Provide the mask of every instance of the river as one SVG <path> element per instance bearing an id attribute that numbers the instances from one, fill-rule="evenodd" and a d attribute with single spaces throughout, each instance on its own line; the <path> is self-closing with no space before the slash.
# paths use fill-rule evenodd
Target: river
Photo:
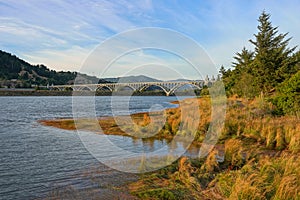
<path id="1" fill-rule="evenodd" d="M 75 131 L 69 131 L 40 125 L 36 120 L 59 118 L 69 118 L 73 116 L 72 111 L 72 97 L 63 96 L 55 97 L 0 97 L 0 138 L 0 199 L 35 199 L 44 197 L 57 186 L 78 185 L 78 187 L 89 187 L 89 183 L 84 182 L 79 175 L 84 171 L 99 165 L 99 161 L 94 158 L 84 146 Z M 154 103 L 160 109 L 164 109 L 177 106 L 169 102 L 179 100 L 175 97 L 153 96 L 137 96 L 130 99 L 130 112 L 132 113 L 149 111 L 149 108 L 153 108 Z M 106 97 L 100 96 L 95 98 L 96 112 L 97 116 L 111 116 L 111 97 Z M 134 151 L 138 148 L 148 148 L 146 143 L 139 141 L 134 141 L 134 146 L 131 138 L 125 138 L 118 136 L 111 136 L 117 138 L 115 142 L 119 141 L 121 146 L 125 147 L 130 150 Z M 162 143 L 157 142 L 150 148 L 155 148 Z M 125 97 L 119 97 L 118 101 L 122 102 Z M 122 114 L 125 112 L 120 110 L 118 114 Z"/>

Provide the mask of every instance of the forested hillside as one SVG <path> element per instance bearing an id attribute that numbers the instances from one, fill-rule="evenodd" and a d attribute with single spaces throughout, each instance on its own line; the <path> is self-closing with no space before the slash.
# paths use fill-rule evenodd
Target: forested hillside
<path id="1" fill-rule="evenodd" d="M 62 71 L 56 71 L 50 69 L 44 65 L 33 65 L 9 53 L 0 50 L 0 87 L 8 87 L 25 88 L 29 88 L 35 86 L 48 85 L 46 84 L 53 85 L 51 84 L 58 85 L 73 84 L 78 73 L 85 83 L 104 83 L 111 82 L 106 80 L 97 78 L 97 77 L 79 73 L 78 72 Z"/>
<path id="2" fill-rule="evenodd" d="M 67 84 L 72 82 L 75 78 L 77 73 L 68 71 L 68 72 L 59 71 L 51 70 L 43 65 L 32 65 L 23 60 L 20 59 L 14 55 L 0 50 L 0 74 L 1 86 L 14 87 L 31 87 L 31 85 L 63 84 Z"/>

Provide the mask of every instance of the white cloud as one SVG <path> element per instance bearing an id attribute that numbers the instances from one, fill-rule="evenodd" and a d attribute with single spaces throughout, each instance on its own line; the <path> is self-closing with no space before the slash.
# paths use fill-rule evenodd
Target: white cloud
<path id="1" fill-rule="evenodd" d="M 264 9 L 272 14 L 271 20 L 279 27 L 280 32 L 289 32 L 293 39 L 290 45 L 296 45 L 300 43 L 300 30 L 298 24 L 300 14 L 297 10 L 299 6 L 298 0 L 292 0 L 283 4 L 277 1 L 271 3 L 267 0 L 246 2 L 236 0 L 232 1 L 223 1 L 215 0 L 209 1 L 183 2 L 179 1 L 175 2 L 153 1 L 149 0 L 132 2 L 125 0 L 114 2 L 106 0 L 98 1 L 63 1 L 59 0 L 45 1 L 28 0 L 26 1 L 6 0 L 5 3 L 0 3 L 0 48 L 21 55 L 25 55 L 29 62 L 44 63 L 51 68 L 77 70 L 92 49 L 102 41 L 117 33 L 138 27 L 150 26 L 170 28 L 187 35 L 205 47 L 218 68 L 223 64 L 228 67 L 231 63 L 233 54 L 241 50 L 243 46 L 249 46 L 248 41 L 256 31 L 258 14 Z M 143 63 L 159 62 L 168 65 L 176 66 L 180 72 L 180 67 L 174 59 L 158 57 L 164 61 L 154 59 L 155 55 L 141 55 L 135 55 L 139 61 L 135 64 L 143 65 Z M 96 66 L 88 68 L 87 72 L 92 73 L 99 67 L 99 63 L 103 62 L 117 51 L 123 52 L 124 46 L 120 45 L 113 45 L 113 49 L 101 53 L 102 59 L 95 57 L 93 62 L 88 63 Z M 180 52 L 185 56 L 200 62 L 201 58 L 191 51 L 186 50 L 186 52 Z M 166 47 L 188 49 L 185 44 L 175 41 Z M 167 35 L 163 40 L 153 41 L 154 46 L 171 42 Z M 136 41 L 145 39 L 146 34 L 142 36 L 138 35 L 130 38 L 133 46 Z M 204 67 L 207 63 L 202 65 L 204 73 L 212 74 L 211 70 Z M 148 37 L 158 37 L 152 34 Z"/>
<path id="2" fill-rule="evenodd" d="M 74 71 L 79 71 L 81 66 L 86 58 L 87 58 L 91 50 L 92 49 L 85 49 L 77 46 L 73 46 L 72 48 L 64 50 L 54 50 L 56 51 L 46 50 L 40 51 L 29 54 L 24 53 L 21 56 L 31 63 L 34 64 L 44 64 L 51 68 L 59 71 L 63 70 Z"/>

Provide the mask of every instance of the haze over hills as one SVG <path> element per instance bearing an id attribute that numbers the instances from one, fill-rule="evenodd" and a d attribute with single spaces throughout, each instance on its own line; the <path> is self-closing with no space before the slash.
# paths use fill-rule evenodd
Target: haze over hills
<path id="1" fill-rule="evenodd" d="M 130 76 L 114 78 L 104 78 L 104 80 L 111 82 L 127 83 L 134 82 L 163 82 L 163 80 L 161 80 L 157 79 L 142 75 L 137 75 L 139 76 Z M 180 79 L 168 80 L 164 80 L 164 81 L 181 82 L 190 81 L 192 80 L 188 79 L 178 78 Z"/>
<path id="2" fill-rule="evenodd" d="M 1 50 L 0 51 L 0 87 L 5 87 L 28 88 L 33 87 L 36 85 L 66 85 L 73 84 L 76 77 L 76 84 L 85 84 L 108 83 L 114 83 L 147 82 L 163 82 L 157 79 L 142 75 L 134 76 L 119 77 L 115 78 L 103 78 L 99 79 L 98 77 L 80 73 L 79 72 L 61 71 L 57 71 L 49 69 L 48 67 L 42 64 L 37 65 L 33 65 L 21 59 L 16 56 Z M 189 81 L 186 79 L 178 79 L 173 81 Z"/>
<path id="3" fill-rule="evenodd" d="M 185 79 L 181 78 L 179 79 L 171 80 L 167 80 L 170 81 L 181 82 L 192 81 L 189 79 Z"/>
<path id="4" fill-rule="evenodd" d="M 25 88 L 30 87 L 33 85 L 62 84 L 71 84 L 75 78 L 77 74 L 76 72 L 72 72 L 68 71 L 69 72 L 58 71 L 52 70 L 43 65 L 33 65 L 9 53 L 0 50 L 0 87 L 23 87 Z"/>
<path id="5" fill-rule="evenodd" d="M 133 76 L 113 78 L 100 79 L 95 76 L 91 76 L 86 74 L 82 74 L 77 72 L 63 71 L 57 71 L 49 69 L 48 67 L 42 64 L 37 65 L 33 65 L 21 59 L 16 56 L 4 51 L 0 50 L 0 87 L 17 87 L 28 88 L 34 85 L 45 85 L 50 84 L 58 85 L 73 84 L 76 77 L 76 83 L 99 83 L 122 82 L 160 82 L 161 80 L 154 79 L 143 75 L 137 76 Z"/>
<path id="6" fill-rule="evenodd" d="M 139 82 L 162 82 L 162 80 L 155 79 L 147 76 L 141 75 L 137 75 L 139 76 L 129 76 L 114 78 L 103 78 L 107 81 L 112 82 L 124 83 Z"/>

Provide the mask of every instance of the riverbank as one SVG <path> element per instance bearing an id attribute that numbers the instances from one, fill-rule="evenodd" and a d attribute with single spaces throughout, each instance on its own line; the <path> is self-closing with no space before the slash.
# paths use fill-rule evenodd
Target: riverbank
<path id="1" fill-rule="evenodd" d="M 295 116 L 280 116 L 273 115 L 274 105 L 259 97 L 252 100 L 232 98 L 228 99 L 225 125 L 219 138 L 217 146 L 223 146 L 222 150 L 215 147 L 206 158 L 198 159 L 183 157 L 171 165 L 156 171 L 140 175 L 139 181 L 129 182 L 126 186 L 134 196 L 143 199 L 246 199 L 300 199 L 300 183 L 298 178 L 300 174 L 300 162 L 298 158 L 300 154 L 300 119 Z M 165 110 L 166 122 L 162 130 L 157 134 L 157 138 L 172 138 L 176 134 L 184 134 L 179 129 L 181 122 L 181 108 L 197 102 L 201 116 L 197 132 L 193 133 L 196 143 L 201 144 L 208 129 L 211 120 L 210 97 L 196 99 L 186 99 L 179 102 L 180 107 Z M 107 134 L 112 133 L 121 135 L 112 118 L 99 119 Z M 48 124 L 54 127 L 75 130 L 74 122 L 63 120 L 58 120 L 53 124 Z M 149 120 L 147 113 L 139 113 L 131 116 L 138 125 L 145 125 Z M 220 150 L 224 156 L 220 160 Z"/>
<path id="2" fill-rule="evenodd" d="M 224 144 L 224 157 L 220 161 L 220 149 L 214 148 L 206 158 L 196 159 L 183 157 L 171 165 L 157 171 L 141 175 L 139 181 L 129 184 L 129 188 L 132 194 L 142 199 L 215 199 L 219 200 L 228 199 L 300 199 L 300 182 L 298 177 L 300 176 L 300 163 L 299 159 L 300 153 L 300 119 L 295 116 L 279 116 L 273 115 L 274 107 L 271 103 L 260 97 L 253 100 L 230 98 L 228 102 L 225 124 L 223 131 L 219 138 L 218 144 Z"/>
<path id="3" fill-rule="evenodd" d="M 72 96 L 72 91 L 57 91 L 39 90 L 29 89 L 27 90 L 15 89 L 12 89 L 8 90 L 0 90 L 0 96 Z"/>
<path id="4" fill-rule="evenodd" d="M 116 91 L 114 92 L 102 90 L 98 91 L 91 91 L 85 90 L 79 91 L 65 90 L 59 91 L 61 90 L 53 90 L 26 88 L 0 88 L 0 96 L 113 96 L 166 96 L 165 92 L 160 90 L 150 91 L 141 91 L 143 92 L 138 91 L 132 92 L 131 90 L 127 91 L 126 90 L 122 91 Z M 192 96 L 196 94 L 192 91 L 177 91 L 175 96 Z M 201 93 L 197 92 L 197 96 Z M 172 96 L 173 94 L 169 95 Z"/>
<path id="5" fill-rule="evenodd" d="M 151 91 L 137 92 L 131 93 L 131 91 L 117 92 L 111 93 L 113 92 L 107 91 L 95 91 L 97 92 L 91 91 L 75 91 L 65 90 L 61 91 L 57 90 L 45 90 L 25 89 L 2 89 L 4 88 L 0 89 L 0 96 L 113 96 L 111 95 L 118 96 L 165 96 L 165 93 L 162 91 Z M 191 94 L 190 92 L 184 93 L 186 92 L 177 92 L 176 95 L 179 96 L 190 96 Z"/>
<path id="6" fill-rule="evenodd" d="M 80 130 L 91 131 L 97 133 L 102 133 L 108 135 L 114 135 L 130 137 L 135 139 L 140 138 L 145 138 L 148 140 L 159 140 L 163 139 L 170 140 L 175 136 L 171 134 L 164 134 L 164 130 L 159 131 L 158 133 L 150 137 L 147 137 L 147 130 L 151 121 L 150 117 L 155 118 L 157 115 L 158 117 L 168 115 L 168 113 L 172 113 L 177 112 L 181 108 L 170 108 L 162 111 L 154 112 L 149 113 L 147 112 L 136 113 L 129 116 L 106 117 L 102 117 L 98 118 L 98 123 L 95 123 L 94 119 L 85 119 L 87 118 L 79 119 L 59 119 L 39 120 L 38 122 L 43 125 L 68 130 Z M 173 104 L 179 104 L 179 101 L 174 101 Z M 143 136 L 141 135 L 143 131 Z"/>
<path id="7" fill-rule="evenodd" d="M 211 106 L 209 97 L 202 97 L 200 98 L 190 98 L 174 102 L 173 103 L 180 105 L 176 108 L 169 108 L 160 112 L 140 113 L 133 114 L 129 117 L 127 116 L 103 117 L 98 119 L 98 123 L 95 123 L 94 119 L 76 119 L 76 122 L 72 119 L 58 119 L 40 120 L 39 123 L 48 126 L 69 130 L 74 130 L 79 129 L 99 133 L 100 126 L 104 134 L 124 136 L 135 138 L 143 138 L 143 140 L 154 140 L 159 139 L 172 140 L 175 135 L 184 141 L 187 135 L 194 138 L 193 144 L 199 145 L 204 141 L 206 130 L 207 132 L 211 118 Z M 195 119 L 195 109 L 199 109 L 198 119 Z M 165 123 L 161 125 L 161 121 L 165 121 Z"/>

